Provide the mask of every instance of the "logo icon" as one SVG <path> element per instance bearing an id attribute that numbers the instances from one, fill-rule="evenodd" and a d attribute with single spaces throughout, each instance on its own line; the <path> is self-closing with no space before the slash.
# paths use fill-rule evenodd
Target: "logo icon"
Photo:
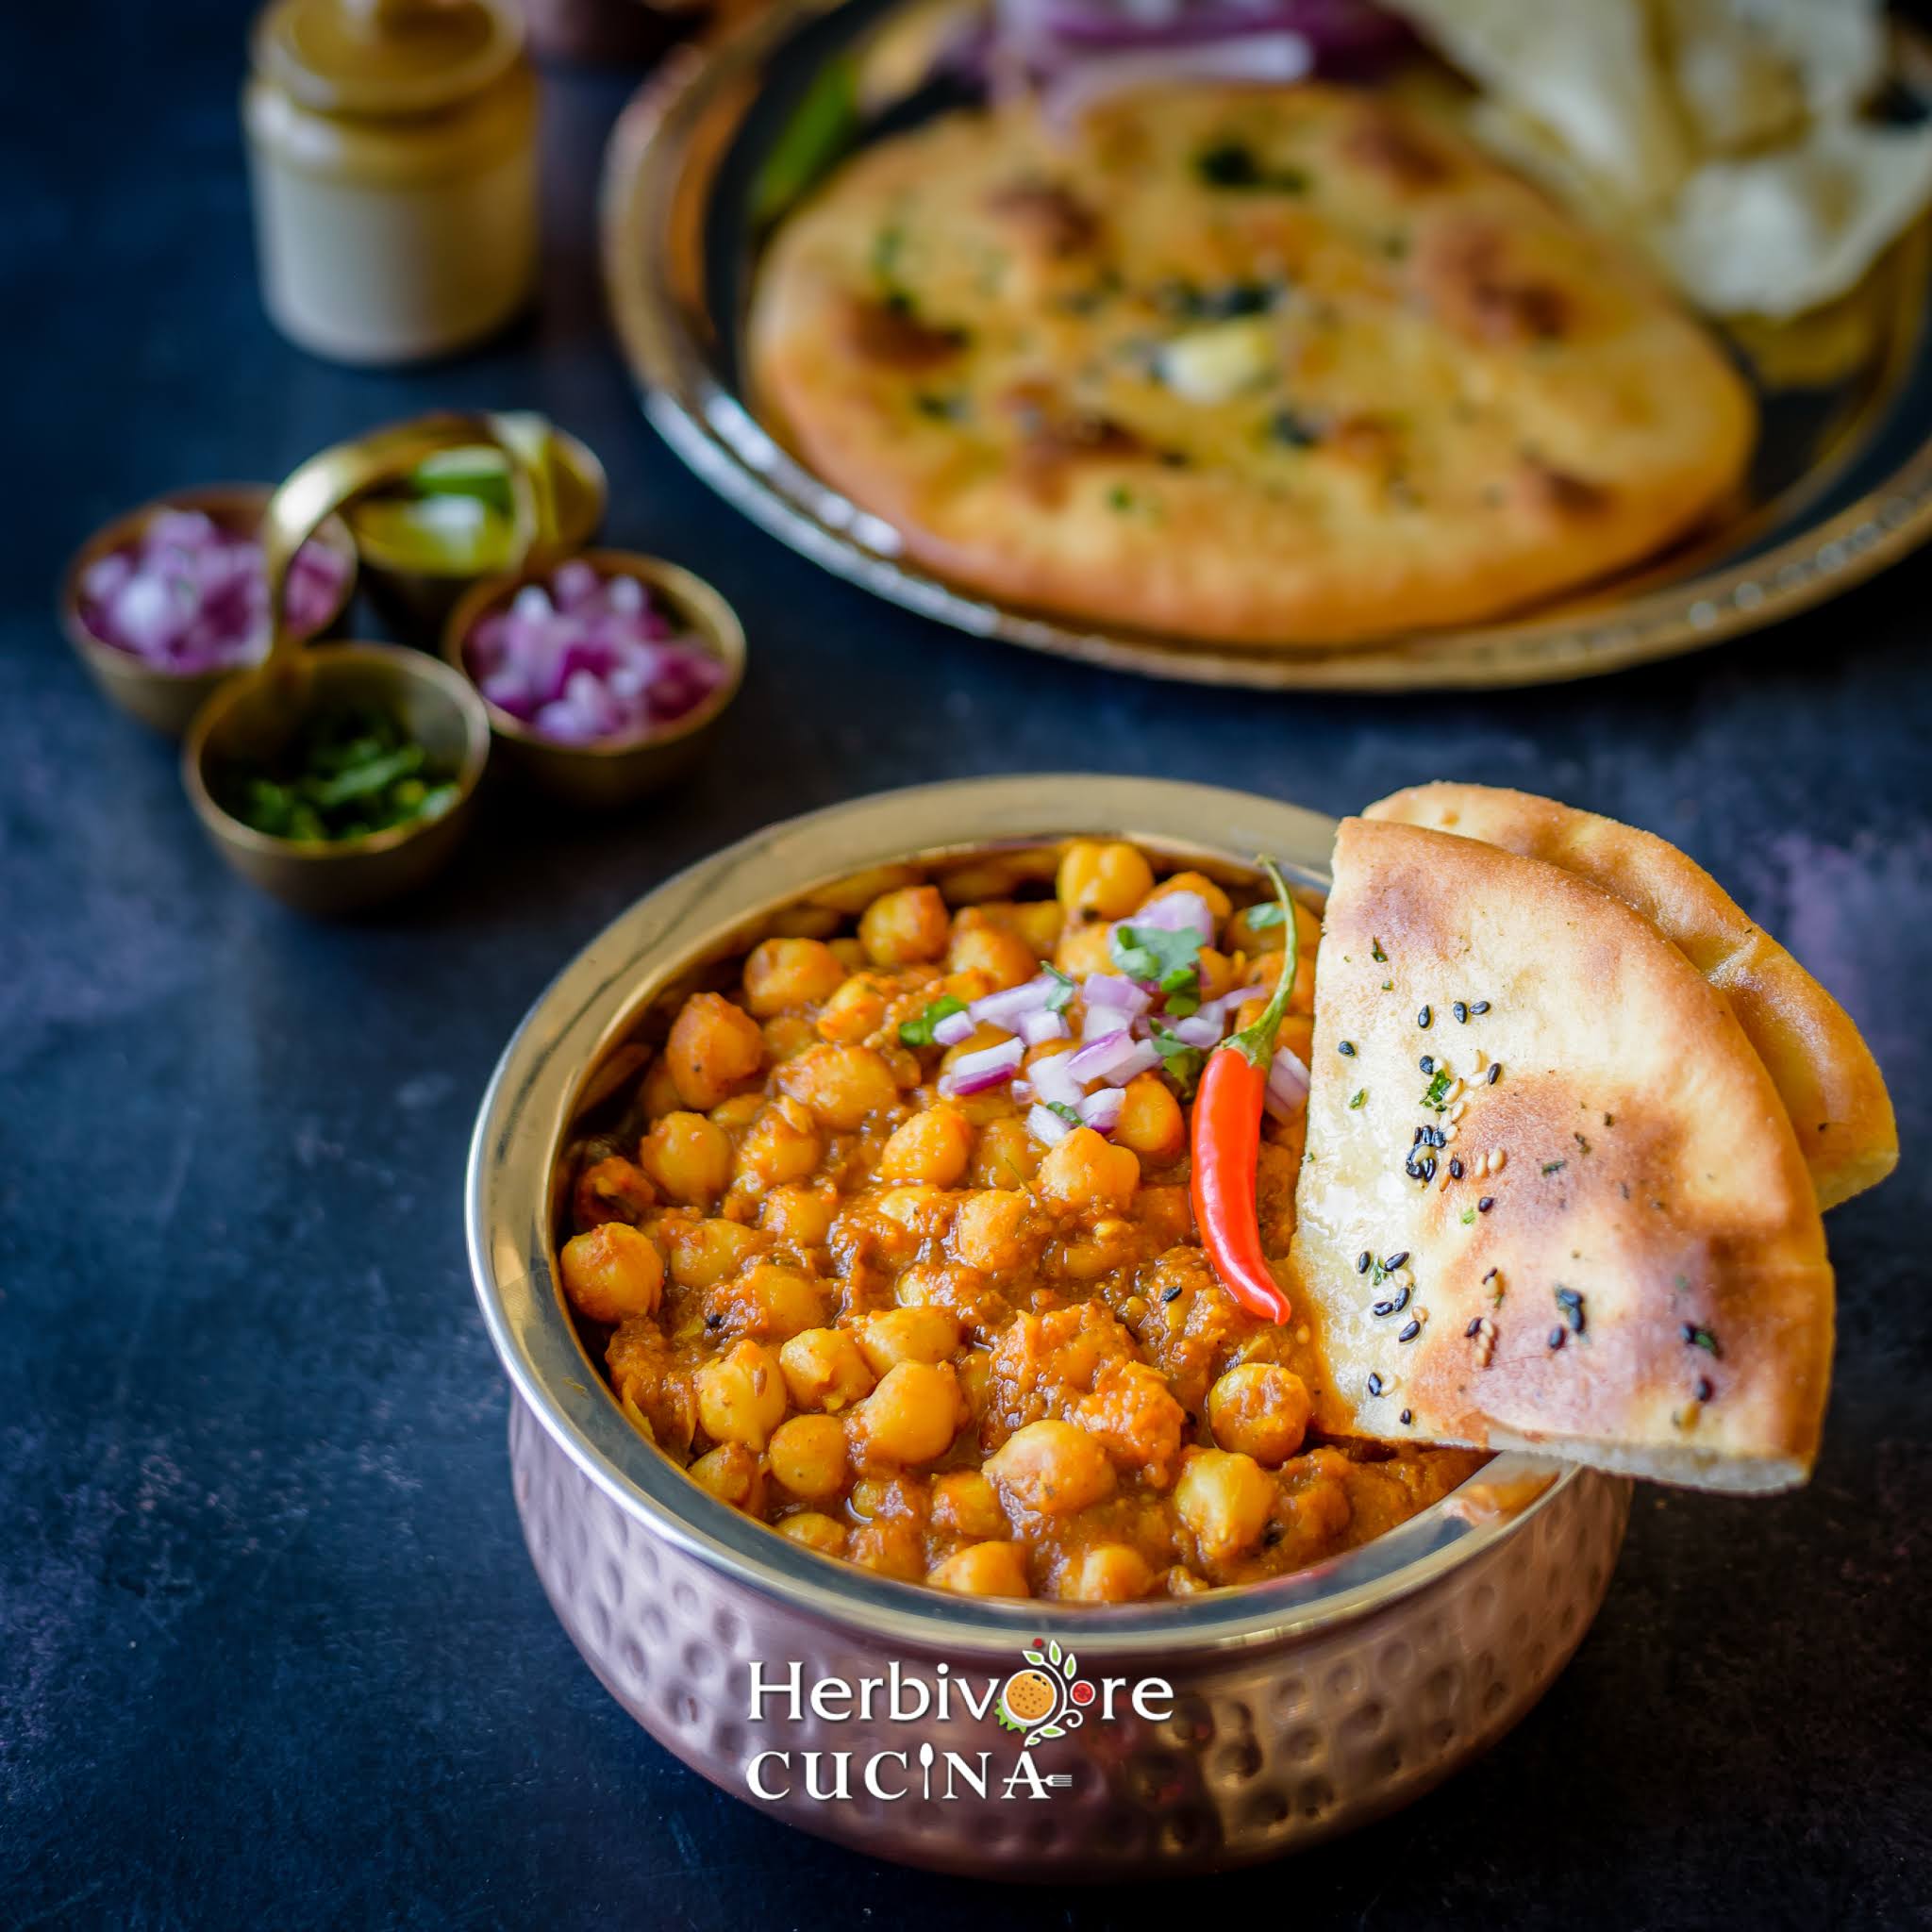
<path id="1" fill-rule="evenodd" d="M 1003 1684 L 995 1713 L 1002 1727 L 1023 1734 L 1023 1748 L 1030 1749 L 1041 1741 L 1060 1737 L 1082 1724 L 1085 1707 L 1094 1703 L 1094 1685 L 1078 1676 L 1075 1655 L 1057 1643 L 1038 1639 L 1022 1654 L 1028 1668 L 1014 1672 Z"/>

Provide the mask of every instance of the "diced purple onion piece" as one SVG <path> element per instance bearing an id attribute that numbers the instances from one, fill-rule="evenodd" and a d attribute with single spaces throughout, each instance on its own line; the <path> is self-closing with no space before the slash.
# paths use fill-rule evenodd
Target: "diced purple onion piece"
<path id="1" fill-rule="evenodd" d="M 1069 1074 L 1074 1079 L 1083 1082 L 1107 1078 L 1117 1065 L 1131 1057 L 1139 1044 L 1125 1029 L 1122 1028 L 1089 1043 L 1067 1057 Z"/>
<path id="2" fill-rule="evenodd" d="M 1190 82 L 1234 85 L 1283 85 L 1305 79 L 1314 65 L 1314 49 L 1300 34 L 1284 32 L 1251 35 L 1183 47 L 1087 54 L 1047 78 L 1041 93 L 1041 113 L 1051 126 L 1069 130 L 1088 108 L 1115 96 L 1153 87 L 1171 87 Z"/>
<path id="3" fill-rule="evenodd" d="M 1136 926 L 1145 926 L 1176 933 L 1192 931 L 1206 944 L 1215 930 L 1212 911 L 1200 894 L 1188 891 L 1177 891 L 1153 899 L 1133 914 L 1127 923 Z"/>
<path id="4" fill-rule="evenodd" d="M 1141 1074 L 1158 1069 L 1161 1062 L 1161 1057 L 1158 1049 L 1149 1041 L 1133 1041 L 1128 1054 L 1103 1077 L 1108 1086 L 1123 1087 Z"/>
<path id="5" fill-rule="evenodd" d="M 1170 1028 L 1173 1034 L 1186 1045 L 1202 1049 L 1210 1048 L 1218 1044 L 1224 1031 L 1224 1025 L 1221 1018 L 1208 1016 L 1204 1010 L 1173 1022 Z"/>
<path id="6" fill-rule="evenodd" d="M 977 1029 L 970 1010 L 963 1009 L 948 1015 L 934 1024 L 931 1035 L 936 1043 L 949 1047 L 962 1043 Z"/>
<path id="7" fill-rule="evenodd" d="M 1085 1124 L 1102 1134 L 1110 1134 L 1119 1124 L 1124 1108 L 1124 1094 L 1121 1089 L 1104 1086 L 1084 1097 L 1077 1105 L 1077 1110 Z"/>
<path id="8" fill-rule="evenodd" d="M 1117 1009 L 1129 1014 L 1145 1013 L 1151 1005 L 1150 995 L 1132 980 L 1123 975 L 1096 973 L 1086 977 L 1080 984 L 1081 994 L 1089 1008 L 1098 1006 Z"/>
<path id="9" fill-rule="evenodd" d="M 971 1003 L 968 1009 L 976 1023 L 1014 1028 L 1024 1015 L 1041 1009 L 1060 984 L 1052 975 L 1041 974 L 1017 987 L 995 991 Z"/>
<path id="10" fill-rule="evenodd" d="M 1230 1023 L 1231 1017 L 1245 1001 L 1257 995 L 1263 995 L 1270 990 L 1260 985 L 1248 985 L 1232 991 L 1210 1001 L 1203 1003 L 1193 1017 L 1213 1022 L 1224 1031 Z"/>
<path id="11" fill-rule="evenodd" d="M 964 1098 L 1008 1082 L 1020 1065 L 1024 1052 L 1022 1041 L 1012 1039 L 960 1058 L 938 1082 L 938 1091 L 942 1098 Z"/>
<path id="12" fill-rule="evenodd" d="M 1048 1146 L 1055 1145 L 1074 1130 L 1073 1125 L 1042 1103 L 1030 1108 L 1026 1117 L 1026 1124 L 1032 1137 Z"/>
<path id="13" fill-rule="evenodd" d="M 1061 1054 L 1045 1057 L 1034 1062 L 1029 1070 L 1033 1091 L 1041 1102 L 1064 1105 L 1075 1105 L 1083 1093 L 1083 1082 L 1070 1071 L 1074 1055 Z"/>
<path id="14" fill-rule="evenodd" d="M 1029 1047 L 1048 1041 L 1068 1039 L 1072 1032 L 1063 1015 L 1042 1008 L 1022 1015 L 1019 1023 L 1021 1038 Z"/>
<path id="15" fill-rule="evenodd" d="M 1289 1119 L 1299 1113 L 1306 1106 L 1309 1090 L 1309 1070 L 1289 1048 L 1278 1048 L 1271 1065 L 1265 1096 L 1266 1110 L 1275 1119 Z"/>

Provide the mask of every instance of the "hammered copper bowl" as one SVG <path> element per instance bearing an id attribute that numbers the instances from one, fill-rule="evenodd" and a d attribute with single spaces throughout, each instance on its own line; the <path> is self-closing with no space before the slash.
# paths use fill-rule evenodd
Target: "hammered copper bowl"
<path id="1" fill-rule="evenodd" d="M 607 1688 L 667 1749 L 724 1789 L 804 1828 L 873 1855 L 947 1871 L 1028 1881 L 1139 1878 L 1252 1863 L 1313 1842 L 1405 1805 L 1496 1740 L 1535 1704 L 1583 1638 L 1606 1591 L 1628 1511 L 1628 1483 L 1513 1454 L 1498 1457 L 1444 1501 L 1375 1541 L 1298 1576 L 1186 1599 L 1108 1607 L 969 1600 L 887 1580 L 808 1551 L 705 1494 L 625 1420 L 581 1343 L 555 1282 L 558 1160 L 574 1121 L 645 1010 L 694 969 L 735 953 L 805 891 L 880 863 L 958 858 L 1089 833 L 1128 837 L 1177 860 L 1226 870 L 1271 852 L 1302 885 L 1324 886 L 1332 824 L 1297 808 L 1237 792 L 1160 781 L 1048 775 L 940 784 L 864 800 L 769 828 L 682 874 L 631 908 L 564 970 L 513 1038 L 483 1102 L 471 1150 L 466 1212 L 472 1265 L 488 1326 L 512 1383 L 510 1447 L 515 1500 L 539 1574 L 565 1628 Z M 924 1678 L 1006 1679 L 1036 1639 L 1074 1653 L 1082 1677 L 1168 1680 L 1172 1710 L 1144 1718 L 1125 1705 L 1033 1750 L 1036 1770 L 1069 1780 L 1041 1800 L 1002 1794 L 1019 1742 L 987 1717 L 898 1723 L 875 1701 L 873 1718 L 751 1713 L 752 1681 L 885 1678 L 892 1666 Z M 820 1803 L 808 1792 L 806 1753 L 848 1753 L 852 1796 Z M 986 1797 L 946 1773 L 945 1752 L 992 1761 Z M 860 1770 L 875 1760 L 882 1791 L 867 1792 Z"/>
<path id="2" fill-rule="evenodd" d="M 246 667 L 232 665 L 206 672 L 181 673 L 158 667 L 95 636 L 80 619 L 80 584 L 93 562 L 133 542 L 149 521 L 165 510 L 199 510 L 225 530 L 257 535 L 274 490 L 268 484 L 209 485 L 168 493 L 113 519 L 94 533 L 71 558 L 61 579 L 58 611 L 63 632 L 102 695 L 140 722 L 170 737 L 180 737 L 218 685 Z M 356 590 L 358 557 L 346 525 L 340 517 L 329 517 L 311 539 L 335 554 L 345 569 L 340 596 L 313 635 L 325 635 L 339 623 Z"/>

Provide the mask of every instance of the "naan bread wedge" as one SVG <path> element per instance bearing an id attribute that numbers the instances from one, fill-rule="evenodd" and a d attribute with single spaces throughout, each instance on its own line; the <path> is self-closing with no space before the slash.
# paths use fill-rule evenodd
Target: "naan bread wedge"
<path id="1" fill-rule="evenodd" d="M 1290 1287 L 1332 1373 L 1316 1420 L 1333 1433 L 1492 1448 L 1527 1447 L 1624 1474 L 1720 1491 L 1776 1491 L 1805 1480 L 1817 1450 L 1833 1346 L 1833 1286 L 1813 1185 L 1778 1091 L 1725 1001 L 1650 921 L 1571 873 L 1464 837 L 1354 818 L 1341 825 L 1317 969 L 1312 1077 Z"/>
<path id="2" fill-rule="evenodd" d="M 1881 1181 L 1896 1166 L 1899 1150 L 1894 1112 L 1881 1072 L 1854 1023 L 1837 1002 L 1792 957 L 1753 923 L 1709 874 L 1667 841 L 1641 830 L 1535 795 L 1500 788 L 1438 782 L 1407 789 L 1368 807 L 1364 816 L 1446 830 L 1561 867 L 1621 900 L 1654 924 L 1725 998 L 1784 1100 L 1823 1208 L 1827 1208 Z"/>
<path id="3" fill-rule="evenodd" d="M 1756 437 L 1756 403 L 1722 349 L 1619 244 L 1574 223 L 1434 113 L 1385 94 L 1324 85 L 1235 87 L 1155 87 L 1095 106 L 1063 132 L 1028 101 L 947 116 L 866 147 L 782 225 L 759 268 L 749 322 L 749 361 L 760 411 L 814 473 L 898 532 L 908 557 L 971 590 L 1082 620 L 1229 642 L 1344 644 L 1495 616 L 1629 566 L 1683 534 L 1731 497 Z"/>

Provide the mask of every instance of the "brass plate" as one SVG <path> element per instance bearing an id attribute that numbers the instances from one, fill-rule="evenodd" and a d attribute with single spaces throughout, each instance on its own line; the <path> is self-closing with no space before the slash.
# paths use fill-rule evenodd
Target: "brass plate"
<path id="1" fill-rule="evenodd" d="M 1590 676 L 1698 649 L 1790 616 L 1872 575 L 1932 534 L 1932 357 L 1924 327 L 1932 256 L 1925 224 L 1904 239 L 1843 304 L 1786 328 L 1740 330 L 1736 340 L 1763 409 L 1763 441 L 1740 502 L 1676 551 L 1577 596 L 1497 624 L 1397 637 L 1367 647 L 1238 646 L 1074 625 L 965 591 L 905 559 L 896 532 L 803 469 L 759 424 L 743 387 L 742 327 L 758 247 L 774 221 L 845 151 L 841 142 L 908 125 L 964 97 L 955 83 L 930 80 L 925 53 L 954 6 L 947 0 L 783 0 L 728 41 L 676 52 L 624 110 L 607 153 L 602 248 L 609 302 L 648 416 L 689 465 L 725 498 L 793 549 L 877 594 L 961 630 L 1085 661 L 1165 678 L 1265 689 L 1389 691 L 1519 686 Z M 1932 42 L 1906 32 L 1899 46 L 1907 93 L 1932 112 Z"/>

